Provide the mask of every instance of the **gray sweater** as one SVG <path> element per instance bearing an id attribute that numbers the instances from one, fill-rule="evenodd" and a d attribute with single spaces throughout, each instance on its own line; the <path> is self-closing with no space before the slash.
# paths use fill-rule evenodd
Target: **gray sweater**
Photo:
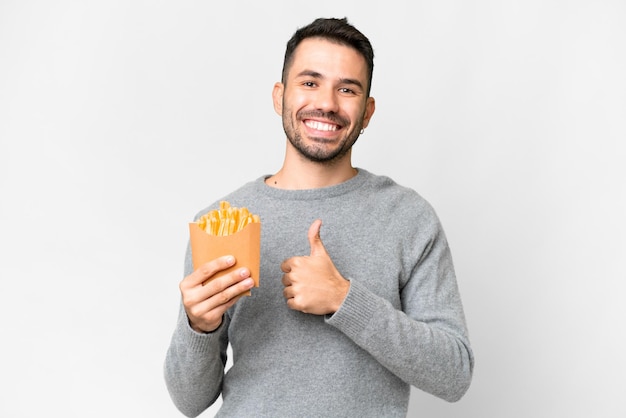
<path id="1" fill-rule="evenodd" d="M 214 333 L 202 334 L 192 331 L 182 307 L 165 361 L 165 380 L 173 402 L 187 416 L 198 416 L 222 394 L 223 402 L 217 417 L 377 417 L 406 417 L 411 385 L 448 401 L 461 399 L 472 379 L 473 359 L 449 247 L 439 221 L 431 206 L 413 190 L 400 186 L 388 178 L 360 169 L 357 176 L 339 185 L 311 190 L 283 190 L 266 186 L 263 176 L 221 199 L 260 215 L 262 221 L 260 286 L 229 310 L 220 327 Z M 316 316 L 288 309 L 283 296 L 281 262 L 287 258 L 311 253 L 306 232 L 316 218 L 322 219 L 321 238 L 339 272 L 351 281 L 349 293 L 339 310 L 332 315 Z M 233 366 L 225 373 L 227 346 L 232 346 Z M 185 265 L 185 276 L 193 271 L 188 247 Z M 218 201 L 197 216 L 218 206 Z"/>

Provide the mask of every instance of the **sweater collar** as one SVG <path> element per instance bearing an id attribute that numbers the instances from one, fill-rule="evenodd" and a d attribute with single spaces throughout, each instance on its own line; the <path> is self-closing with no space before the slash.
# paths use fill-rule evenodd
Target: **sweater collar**
<path id="1" fill-rule="evenodd" d="M 310 200 L 325 199 L 342 195 L 349 193 L 363 186 L 371 176 L 371 173 L 361 168 L 357 168 L 357 175 L 342 183 L 326 187 L 312 189 L 290 190 L 276 188 L 266 185 L 265 180 L 272 175 L 267 174 L 260 177 L 255 181 L 255 185 L 259 192 L 271 198 L 286 200 Z"/>

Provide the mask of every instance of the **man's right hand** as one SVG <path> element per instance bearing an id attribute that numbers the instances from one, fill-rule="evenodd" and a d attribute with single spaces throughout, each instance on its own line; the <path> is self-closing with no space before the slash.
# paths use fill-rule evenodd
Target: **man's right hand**
<path id="1" fill-rule="evenodd" d="M 250 275 L 249 269 L 245 268 L 238 269 L 216 278 L 214 276 L 235 264 L 235 259 L 231 256 L 224 256 L 213 260 L 203 265 L 182 280 L 179 286 L 181 292 L 183 304 L 188 317 L 191 328 L 200 333 L 212 332 L 220 326 L 224 313 L 248 290 L 254 286 L 254 282 Z"/>

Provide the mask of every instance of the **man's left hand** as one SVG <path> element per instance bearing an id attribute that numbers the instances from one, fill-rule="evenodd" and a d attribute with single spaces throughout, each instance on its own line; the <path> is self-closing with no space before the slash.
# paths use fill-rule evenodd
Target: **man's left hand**
<path id="1" fill-rule="evenodd" d="M 285 287 L 283 293 L 289 308 L 306 313 L 320 315 L 331 314 L 337 311 L 343 302 L 350 288 L 350 282 L 341 276 L 327 252 L 320 238 L 320 230 L 322 221 L 318 219 L 309 228 L 308 235 L 311 251 L 309 256 L 295 256 L 284 261 L 281 265 L 281 269 L 284 273 L 282 282 Z"/>

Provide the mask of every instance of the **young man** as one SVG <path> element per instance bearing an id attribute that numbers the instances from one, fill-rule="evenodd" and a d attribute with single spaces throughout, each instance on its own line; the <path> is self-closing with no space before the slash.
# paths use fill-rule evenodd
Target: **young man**
<path id="1" fill-rule="evenodd" d="M 375 102 L 369 95 L 373 69 L 373 51 L 369 40 L 344 19 L 319 19 L 297 31 L 287 45 L 281 82 L 273 90 L 274 108 L 282 118 L 287 139 L 284 163 L 277 173 L 261 177 L 219 200 L 197 216 L 217 207 L 220 200 L 247 207 L 262 218 L 260 287 L 252 290 L 252 297 L 237 296 L 253 286 L 247 267 L 202 284 L 234 263 L 233 257 L 220 257 L 193 271 L 189 248 L 186 259 L 186 276 L 179 285 L 182 296 L 180 316 L 165 362 L 165 377 L 173 402 L 187 416 L 198 416 L 222 394 L 220 417 L 406 417 L 411 385 L 448 401 L 459 400 L 471 384 L 473 358 L 449 248 L 437 216 L 430 205 L 414 191 L 351 164 L 351 148 L 374 114 Z M 228 343 L 233 349 L 233 366 L 224 374 Z"/>

